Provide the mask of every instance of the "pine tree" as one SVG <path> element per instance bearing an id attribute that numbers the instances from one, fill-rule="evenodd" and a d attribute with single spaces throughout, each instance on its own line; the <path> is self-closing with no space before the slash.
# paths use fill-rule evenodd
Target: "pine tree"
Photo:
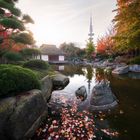
<path id="1" fill-rule="evenodd" d="M 15 5 L 18 0 L 0 0 L 0 54 L 2 55 L 8 48 L 4 46 L 12 47 L 12 44 L 15 43 L 19 43 L 28 44 L 30 45 L 34 43 L 34 40 L 31 34 L 26 29 L 25 24 L 28 23 L 34 23 L 32 19 L 29 15 L 24 15 Z M 3 35 L 4 32 L 7 35 Z M 6 42 L 8 43 L 5 43 Z"/>

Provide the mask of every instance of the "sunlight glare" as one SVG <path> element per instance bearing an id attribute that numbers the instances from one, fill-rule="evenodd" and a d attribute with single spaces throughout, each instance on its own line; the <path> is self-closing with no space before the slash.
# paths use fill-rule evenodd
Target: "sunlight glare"
<path id="1" fill-rule="evenodd" d="M 39 23 L 35 22 L 37 23 L 33 25 L 29 25 L 29 29 L 30 28 L 34 35 L 34 37 L 37 43 L 37 45 L 41 45 L 42 43 L 53 44 L 59 45 L 58 44 L 59 41 L 60 43 L 60 39 L 58 30 L 56 29 L 54 24 L 47 22 L 49 23 L 37 22 Z"/>

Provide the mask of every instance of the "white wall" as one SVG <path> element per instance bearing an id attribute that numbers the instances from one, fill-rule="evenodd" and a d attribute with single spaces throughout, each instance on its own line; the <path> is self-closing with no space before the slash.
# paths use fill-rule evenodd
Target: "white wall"
<path id="1" fill-rule="evenodd" d="M 43 55 L 41 56 L 42 60 L 47 61 L 48 61 L 49 58 L 48 55 Z"/>
<path id="2" fill-rule="evenodd" d="M 59 61 L 64 61 L 65 60 L 64 56 L 59 56 Z"/>

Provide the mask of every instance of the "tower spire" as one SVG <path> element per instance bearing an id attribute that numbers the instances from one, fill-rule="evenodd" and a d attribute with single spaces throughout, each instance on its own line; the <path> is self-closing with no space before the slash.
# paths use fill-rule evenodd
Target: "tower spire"
<path id="1" fill-rule="evenodd" d="M 94 35 L 93 31 L 93 27 L 92 18 L 92 13 L 90 16 L 90 21 L 89 32 L 88 37 L 89 35 L 89 41 L 93 41 L 93 35 Z"/>

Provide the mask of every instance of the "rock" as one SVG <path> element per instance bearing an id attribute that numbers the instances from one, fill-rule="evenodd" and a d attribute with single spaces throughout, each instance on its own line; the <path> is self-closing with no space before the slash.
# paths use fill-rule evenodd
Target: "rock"
<path id="1" fill-rule="evenodd" d="M 5 140 L 6 138 L 6 131 L 5 130 L 7 126 L 6 127 L 7 120 L 8 122 L 9 117 L 13 112 L 15 107 L 16 99 L 13 97 L 8 97 L 10 98 L 1 99 L 0 102 L 0 138 L 1 140 Z"/>
<path id="2" fill-rule="evenodd" d="M 124 63 L 120 63 L 116 64 L 115 68 L 123 67 L 128 66 Z"/>
<path id="3" fill-rule="evenodd" d="M 113 70 L 112 73 L 115 74 L 125 74 L 129 72 L 129 66 L 125 66 L 123 67 L 119 67 Z"/>
<path id="4" fill-rule="evenodd" d="M 85 86 L 82 86 L 78 88 L 75 93 L 76 95 L 76 97 L 80 98 L 83 102 L 87 97 L 87 92 Z"/>
<path id="5" fill-rule="evenodd" d="M 103 64 L 104 60 L 103 62 L 102 60 L 98 62 L 94 62 L 93 65 L 94 68 L 104 68 L 105 66 Z"/>
<path id="6" fill-rule="evenodd" d="M 102 60 L 98 62 L 94 62 L 93 65 L 93 67 L 98 68 L 105 69 L 103 68 L 108 68 L 108 67 L 112 69 L 114 69 L 116 67 L 114 63 L 113 62 L 109 62 L 109 60 Z"/>
<path id="7" fill-rule="evenodd" d="M 57 72 L 52 78 L 53 84 L 53 88 L 54 90 L 59 89 L 59 90 L 63 89 L 67 86 L 69 82 L 69 78 L 64 75 Z"/>
<path id="8" fill-rule="evenodd" d="M 6 126 L 5 131 L 6 129 L 6 133 L 8 137 L 8 138 L 16 140 L 23 139 L 27 139 L 32 136 L 35 132 L 36 130 L 39 126 L 42 120 L 46 115 L 47 117 L 47 105 L 42 95 L 40 90 L 31 90 L 27 95 L 23 95 L 19 97 L 15 97 L 16 99 L 16 104 L 13 112 L 9 117 L 7 123 L 5 124 Z"/>
<path id="9" fill-rule="evenodd" d="M 140 65 L 130 65 L 129 67 L 129 71 L 134 72 L 140 72 Z"/>
<path id="10" fill-rule="evenodd" d="M 41 81 L 41 88 L 44 99 L 47 101 L 50 99 L 53 87 L 52 79 L 48 76 L 44 77 Z"/>
<path id="11" fill-rule="evenodd" d="M 90 101 L 90 109 L 93 110 L 105 110 L 110 109 L 116 106 L 117 104 L 116 98 L 114 94 L 112 93 L 109 82 L 104 80 L 101 81 L 101 82 L 96 85 L 95 86 L 92 91 L 92 93 Z"/>

